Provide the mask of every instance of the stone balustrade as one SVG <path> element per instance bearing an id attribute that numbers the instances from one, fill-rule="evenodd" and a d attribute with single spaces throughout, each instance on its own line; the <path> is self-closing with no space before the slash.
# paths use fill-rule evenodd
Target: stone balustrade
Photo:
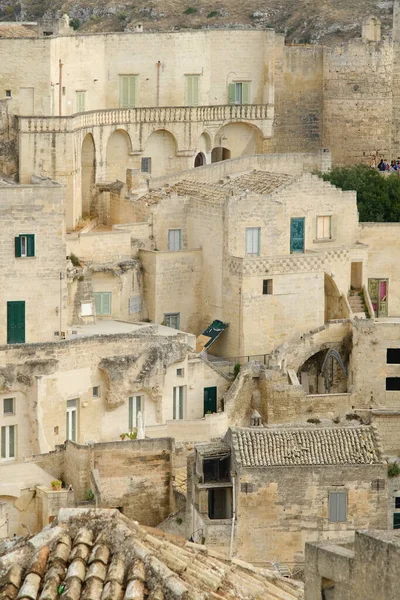
<path id="1" fill-rule="evenodd" d="M 82 129 L 100 126 L 128 124 L 155 123 L 165 123 L 214 122 L 221 123 L 233 121 L 253 121 L 273 119 L 273 105 L 215 105 L 214 106 L 180 107 L 146 107 L 123 109 L 108 109 L 93 111 L 61 117 L 52 116 L 40 117 L 28 117 L 22 116 L 18 117 L 19 125 L 19 131 L 25 133 L 67 133 Z"/>

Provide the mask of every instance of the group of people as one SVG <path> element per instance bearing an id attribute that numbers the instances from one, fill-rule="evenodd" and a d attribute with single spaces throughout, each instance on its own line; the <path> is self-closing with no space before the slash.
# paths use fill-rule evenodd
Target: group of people
<path id="1" fill-rule="evenodd" d="M 387 171 L 391 172 L 400 171 L 400 157 L 398 157 L 397 160 L 391 160 L 390 162 L 386 159 L 381 158 L 379 163 L 376 167 L 376 163 L 375 158 L 371 163 L 371 168 L 376 168 L 380 171 L 382 172 Z"/>

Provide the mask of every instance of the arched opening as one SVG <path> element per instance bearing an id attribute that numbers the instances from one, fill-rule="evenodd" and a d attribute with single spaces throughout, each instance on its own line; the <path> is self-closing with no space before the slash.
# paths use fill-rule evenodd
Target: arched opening
<path id="1" fill-rule="evenodd" d="M 81 156 L 81 184 L 82 206 L 82 215 L 90 214 L 92 188 L 95 182 L 95 146 L 92 134 L 87 134 L 83 140 Z"/>
<path id="2" fill-rule="evenodd" d="M 262 152 L 262 141 L 263 137 L 261 131 L 256 127 L 247 123 L 234 122 L 226 125 L 221 128 L 216 136 L 217 143 L 219 140 L 219 145 L 230 149 L 230 157 L 235 158 L 244 155 L 260 153 Z"/>
<path id="3" fill-rule="evenodd" d="M 374 16 L 367 16 L 364 20 L 362 24 L 362 35 L 363 41 L 372 42 L 379 42 L 381 39 L 381 23 L 379 19 Z"/>
<path id="4" fill-rule="evenodd" d="M 339 349 L 330 348 L 319 351 L 306 360 L 299 369 L 297 374 L 305 392 L 310 395 L 343 393 L 347 393 L 348 379 L 349 345 L 344 342 Z"/>
<path id="5" fill-rule="evenodd" d="M 127 132 L 123 130 L 116 130 L 111 135 L 107 143 L 106 158 L 106 181 L 113 181 L 118 180 L 124 183 L 126 182 L 126 170 L 129 165 L 129 155 L 131 148 L 131 141 Z"/>
<path id="6" fill-rule="evenodd" d="M 342 301 L 341 295 L 334 280 L 330 276 L 325 273 L 324 276 L 324 283 L 325 305 L 325 322 L 327 322 L 335 319 L 339 319 L 343 318 L 343 314 Z"/>
<path id="7" fill-rule="evenodd" d="M 177 144 L 175 138 L 171 133 L 165 130 L 157 130 L 150 135 L 146 142 L 142 156 L 142 171 L 149 173 L 154 177 L 162 176 L 170 172 L 179 170 L 176 162 Z"/>
<path id="8" fill-rule="evenodd" d="M 204 154 L 201 152 L 200 152 L 196 155 L 195 159 L 194 164 L 194 168 L 202 166 L 206 164 L 206 160 Z"/>
<path id="9" fill-rule="evenodd" d="M 211 162 L 214 163 L 229 159 L 231 158 L 231 153 L 229 149 L 222 147 L 218 146 L 218 147 L 213 148 L 211 155 Z"/>

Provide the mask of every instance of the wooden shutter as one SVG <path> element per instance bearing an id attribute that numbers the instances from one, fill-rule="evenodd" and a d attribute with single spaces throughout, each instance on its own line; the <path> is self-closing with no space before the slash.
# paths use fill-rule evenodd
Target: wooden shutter
<path id="1" fill-rule="evenodd" d="M 183 414 L 184 392 L 184 388 L 185 387 L 181 386 L 179 388 L 179 419 L 183 419 Z"/>
<path id="2" fill-rule="evenodd" d="M 6 428 L 7 427 L 3 426 L 1 428 L 1 458 L 6 458 Z"/>
<path id="3" fill-rule="evenodd" d="M 136 104 L 136 77 L 134 76 L 129 76 L 129 81 L 128 88 L 129 92 L 127 93 L 129 94 L 128 105 L 130 107 L 134 107 Z"/>
<path id="4" fill-rule="evenodd" d="M 248 82 L 243 82 L 242 85 L 242 104 L 249 104 L 250 102 L 250 83 Z"/>
<path id="5" fill-rule="evenodd" d="M 178 388 L 176 387 L 174 387 L 173 390 L 173 419 L 175 420 L 177 417 L 176 405 L 177 397 L 177 392 Z"/>
<path id="6" fill-rule="evenodd" d="M 347 493 L 338 493 L 338 522 L 345 522 L 347 519 Z"/>
<path id="7" fill-rule="evenodd" d="M 20 236 L 16 236 L 18 237 L 15 237 L 15 257 L 21 257 L 21 241 Z"/>
<path id="8" fill-rule="evenodd" d="M 186 87 L 185 92 L 186 96 L 185 97 L 185 104 L 189 106 L 192 105 L 193 99 L 193 78 L 190 76 L 186 76 Z"/>
<path id="9" fill-rule="evenodd" d="M 105 292 L 103 293 L 102 294 L 102 314 L 107 315 L 111 314 L 111 293 Z"/>
<path id="10" fill-rule="evenodd" d="M 96 314 L 97 315 L 101 315 L 102 304 L 101 299 L 101 293 L 94 293 L 95 308 Z"/>
<path id="11" fill-rule="evenodd" d="M 32 257 L 35 256 L 35 236 L 32 234 L 28 234 L 26 235 L 27 241 L 27 255 L 28 257 Z"/>
<path id="12" fill-rule="evenodd" d="M 129 80 L 128 76 L 120 76 L 120 107 L 123 108 L 127 108 L 129 105 Z"/>
<path id="13" fill-rule="evenodd" d="M 128 402 L 129 407 L 128 422 L 129 431 L 132 431 L 133 429 L 133 397 L 129 397 L 129 404 Z"/>
<path id="14" fill-rule="evenodd" d="M 317 239 L 323 239 L 324 234 L 324 230 L 323 217 L 318 217 L 317 220 Z"/>
<path id="15" fill-rule="evenodd" d="M 338 495 L 336 492 L 332 492 L 330 493 L 329 494 L 329 517 L 328 517 L 330 522 L 337 522 L 338 506 Z"/>
<path id="16" fill-rule="evenodd" d="M 236 84 L 234 83 L 230 83 L 228 87 L 228 103 L 231 104 L 235 104 L 236 100 Z"/>

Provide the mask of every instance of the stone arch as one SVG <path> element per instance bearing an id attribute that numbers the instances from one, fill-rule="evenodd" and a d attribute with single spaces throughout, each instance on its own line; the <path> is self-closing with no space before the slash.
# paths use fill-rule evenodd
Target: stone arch
<path id="1" fill-rule="evenodd" d="M 262 148 L 263 136 L 261 131 L 254 125 L 242 122 L 235 122 L 224 125 L 218 132 L 215 137 L 215 145 L 229 149 L 231 153 L 231 157 L 234 158 L 244 155 L 262 153 Z"/>
<path id="2" fill-rule="evenodd" d="M 143 150 L 142 157 L 151 159 L 151 167 L 150 171 L 152 176 L 155 177 L 165 175 L 170 172 L 176 170 L 177 142 L 175 137 L 168 131 L 164 129 L 159 129 L 151 133 L 146 142 Z"/>
<path id="3" fill-rule="evenodd" d="M 92 190 L 96 177 L 96 153 L 94 140 L 92 134 L 88 133 L 83 140 L 81 152 L 81 190 L 82 214 L 90 214 L 91 201 L 92 197 Z"/>
<path id="4" fill-rule="evenodd" d="M 198 150 L 206 155 L 210 153 L 212 148 L 212 143 L 210 135 L 206 132 L 204 132 L 200 135 L 199 140 L 197 146 Z"/>
<path id="5" fill-rule="evenodd" d="M 335 282 L 332 277 L 325 273 L 324 276 L 324 286 L 325 308 L 325 322 L 327 322 L 335 319 L 339 319 L 343 318 L 342 298 L 338 288 Z"/>
<path id="6" fill-rule="evenodd" d="M 107 143 L 106 154 L 106 181 L 113 181 L 118 180 L 124 183 L 126 182 L 126 169 L 128 168 L 130 160 L 129 156 L 132 150 L 131 138 L 125 130 L 121 129 L 116 129 L 110 136 Z"/>
<path id="7" fill-rule="evenodd" d="M 346 393 L 348 384 L 347 366 L 349 358 L 349 351 L 345 343 L 334 348 L 324 348 L 315 352 L 302 363 L 297 372 L 297 376 L 305 392 L 310 395 L 332 393 Z"/>
<path id="8" fill-rule="evenodd" d="M 195 157 L 194 164 L 195 169 L 197 167 L 204 166 L 206 163 L 206 158 L 203 152 L 199 152 Z"/>
<path id="9" fill-rule="evenodd" d="M 217 146 L 215 147 L 214 147 L 211 153 L 211 162 L 213 163 L 218 162 L 232 158 L 231 157 L 231 151 L 227 148 L 221 146 Z"/>
<path id="10" fill-rule="evenodd" d="M 366 17 L 363 21 L 362 26 L 362 37 L 363 41 L 370 42 L 379 42 L 381 39 L 381 21 L 376 17 L 371 15 Z"/>

